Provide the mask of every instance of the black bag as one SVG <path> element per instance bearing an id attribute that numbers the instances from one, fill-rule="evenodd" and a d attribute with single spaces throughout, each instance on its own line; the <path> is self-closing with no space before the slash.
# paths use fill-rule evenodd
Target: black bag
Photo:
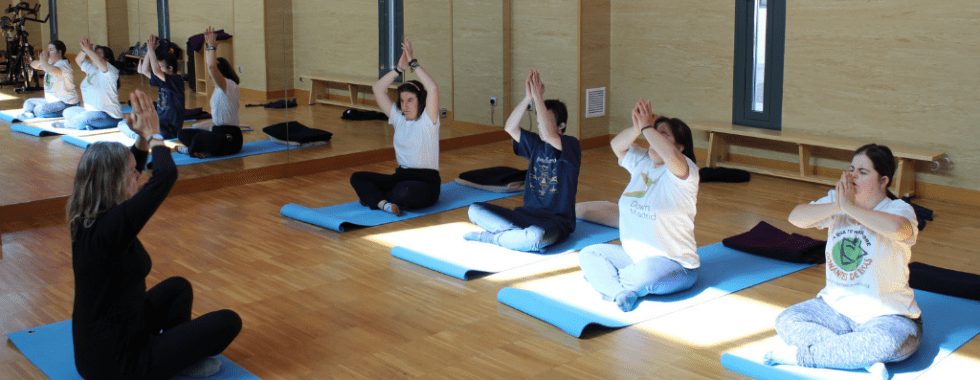
<path id="1" fill-rule="evenodd" d="M 929 265 L 917 262 L 913 262 L 909 264 L 909 285 L 913 288 L 956 297 L 975 300 L 980 300 L 980 275 L 952 270 Z"/>
<path id="2" fill-rule="evenodd" d="M 323 130 L 310 128 L 298 122 L 292 121 L 277 124 L 263 128 L 263 132 L 270 136 L 271 139 L 286 142 L 292 142 L 300 144 L 304 144 L 318 142 L 328 142 L 331 138 L 333 133 Z"/>
<path id="3" fill-rule="evenodd" d="M 739 169 L 721 168 L 706 168 L 708 167 L 699 169 L 700 183 L 711 182 L 716 182 L 735 183 L 748 182 L 750 179 L 750 173 L 744 170 Z"/>
<path id="4" fill-rule="evenodd" d="M 296 107 L 297 103 L 296 99 L 290 100 L 279 100 L 264 104 L 249 104 L 245 107 L 251 107 L 262 106 L 266 108 L 273 109 L 280 109 Z"/>

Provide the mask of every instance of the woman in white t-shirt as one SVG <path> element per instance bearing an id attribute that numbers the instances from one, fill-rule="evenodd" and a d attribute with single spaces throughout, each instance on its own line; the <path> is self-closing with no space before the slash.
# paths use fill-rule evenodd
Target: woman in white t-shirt
<path id="1" fill-rule="evenodd" d="M 31 67 L 45 72 L 44 83 L 45 98 L 29 98 L 24 103 L 22 116 L 18 117 L 23 120 L 34 118 L 47 118 L 60 117 L 66 108 L 77 105 L 79 98 L 73 80 L 73 71 L 69 61 L 64 58 L 66 46 L 61 40 L 54 40 L 49 43 L 46 50 L 39 53 L 38 59 L 31 62 Z"/>
<path id="2" fill-rule="evenodd" d="M 213 27 L 208 27 L 204 33 L 205 41 L 205 60 L 209 76 L 214 86 L 210 102 L 213 124 L 202 123 L 191 129 L 182 129 L 177 132 L 177 137 L 183 145 L 178 147 L 178 152 L 201 158 L 230 155 L 239 153 L 243 146 L 243 137 L 239 121 L 240 94 L 238 86 L 240 80 L 233 68 L 227 60 L 216 56 L 216 51 L 218 44 L 217 35 Z"/>
<path id="3" fill-rule="evenodd" d="M 586 247 L 579 253 L 580 265 L 589 283 L 608 300 L 614 301 L 624 313 L 635 309 L 639 298 L 650 294 L 665 295 L 688 289 L 695 284 L 700 263 L 694 236 L 694 223 L 699 182 L 699 173 L 696 165 L 690 128 L 680 120 L 657 116 L 651 112 L 650 103 L 640 99 L 632 112 L 633 126 L 619 133 L 611 142 L 611 146 L 621 166 L 630 172 L 630 181 L 616 206 L 610 202 L 590 202 L 584 205 L 590 220 L 619 227 L 622 245 L 599 244 Z M 646 150 L 633 142 L 642 134 L 651 146 Z M 582 207 L 577 207 L 577 214 L 583 215 Z"/>
<path id="4" fill-rule="evenodd" d="M 917 236 L 917 221 L 913 208 L 906 202 L 897 199 L 887 190 L 896 169 L 895 159 L 888 147 L 871 144 L 858 148 L 852 159 L 850 170 L 843 173 L 835 189 L 817 201 L 796 206 L 788 220 L 798 228 L 828 228 L 828 241 L 826 247 L 826 286 L 815 298 L 788 308 L 777 317 L 775 328 L 780 338 L 767 356 L 768 363 L 843 369 L 865 368 L 885 379 L 889 378 L 884 363 L 903 360 L 915 352 L 921 339 L 922 327 L 921 314 L 908 283 L 908 264 Z"/>
<path id="5" fill-rule="evenodd" d="M 83 37 L 80 41 L 81 50 L 74 60 L 86 74 L 79 87 L 82 95 L 83 106 L 73 106 L 64 110 L 63 115 L 66 119 L 64 123 L 54 123 L 53 126 L 79 130 L 84 129 L 96 129 L 115 128 L 123 118 L 122 111 L 118 96 L 119 70 L 109 62 L 112 56 L 112 50 L 105 46 L 96 46 L 92 44 L 88 37 Z"/>
<path id="6" fill-rule="evenodd" d="M 436 83 L 414 58 L 411 43 L 406 40 L 402 45 L 403 52 L 397 66 L 377 81 L 373 88 L 373 94 L 380 108 L 389 118 L 389 123 L 394 126 L 393 144 L 398 165 L 393 175 L 370 172 L 356 172 L 351 176 L 350 181 L 362 204 L 372 209 L 380 209 L 399 216 L 401 209 L 417 209 L 432 206 L 438 201 L 441 183 L 439 172 L 439 130 L 440 126 L 438 89 Z M 388 87 L 410 67 L 420 80 L 408 81 L 397 88 L 399 98 L 397 103 L 388 97 Z"/>

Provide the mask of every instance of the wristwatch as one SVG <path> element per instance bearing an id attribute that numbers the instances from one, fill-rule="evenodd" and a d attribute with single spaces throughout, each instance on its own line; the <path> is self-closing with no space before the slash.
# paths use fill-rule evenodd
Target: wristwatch
<path id="1" fill-rule="evenodd" d="M 153 140 L 158 140 L 163 141 L 165 140 L 162 134 L 156 133 L 158 134 L 153 134 L 147 141 L 147 143 L 151 142 Z"/>

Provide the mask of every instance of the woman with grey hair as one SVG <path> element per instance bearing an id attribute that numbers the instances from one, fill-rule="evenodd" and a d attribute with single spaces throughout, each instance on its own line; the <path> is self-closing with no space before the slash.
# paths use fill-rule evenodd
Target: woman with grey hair
<path id="1" fill-rule="evenodd" d="M 75 287 L 72 328 L 76 368 L 82 377 L 88 379 L 167 379 L 177 374 L 194 377 L 205 377 L 217 372 L 220 362 L 212 357 L 222 352 L 241 331 L 241 319 L 235 312 L 228 310 L 214 311 L 191 321 L 192 295 L 191 284 L 183 278 L 172 277 L 147 290 L 146 279 L 152 265 L 150 258 L 137 236 L 167 196 L 178 176 L 169 148 L 165 146 L 159 133 L 159 121 L 151 99 L 138 89 L 130 97 L 134 111 L 127 121 L 139 135 L 136 144 L 128 150 L 121 144 L 113 142 L 99 142 L 88 147 L 80 160 L 67 208 L 71 238 Z M 152 150 L 154 174 L 140 190 L 139 184 L 149 151 Z"/>

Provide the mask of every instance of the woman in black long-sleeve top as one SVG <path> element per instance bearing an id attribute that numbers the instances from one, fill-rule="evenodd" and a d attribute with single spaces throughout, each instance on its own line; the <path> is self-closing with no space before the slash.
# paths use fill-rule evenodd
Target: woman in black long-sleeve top
<path id="1" fill-rule="evenodd" d="M 241 320 L 235 312 L 228 310 L 214 311 L 191 321 L 192 290 L 189 281 L 179 277 L 172 277 L 147 290 L 145 279 L 151 268 L 151 259 L 137 237 L 140 231 L 167 196 L 177 179 L 177 171 L 169 150 L 160 140 L 157 114 L 149 97 L 138 90 L 130 96 L 134 111 L 128 122 L 139 135 L 137 142 L 129 151 L 119 143 L 97 143 L 90 145 L 81 158 L 67 210 L 71 230 L 75 292 L 72 328 L 76 368 L 84 379 L 167 379 L 179 373 L 186 376 L 205 377 L 217 372 L 220 361 L 213 358 L 225 349 L 241 330 Z M 150 148 L 153 154 L 154 174 L 141 190 L 138 185 Z"/>

